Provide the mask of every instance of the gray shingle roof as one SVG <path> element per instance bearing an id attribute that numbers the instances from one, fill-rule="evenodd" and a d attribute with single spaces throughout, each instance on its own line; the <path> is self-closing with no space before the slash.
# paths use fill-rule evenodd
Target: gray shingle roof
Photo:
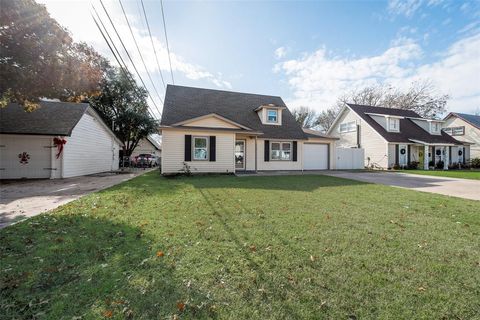
<path id="1" fill-rule="evenodd" d="M 170 126 L 183 121 L 214 113 L 258 132 L 263 132 L 262 137 L 268 138 L 299 139 L 306 139 L 306 136 L 288 109 L 284 109 L 282 115 L 282 126 L 266 125 L 262 124 L 257 114 L 254 110 L 261 105 L 272 104 L 283 107 L 287 107 L 280 97 L 255 94 L 244 93 L 207 89 L 197 88 L 173 85 L 168 85 L 166 93 L 161 123 L 164 126 Z"/>
<path id="2" fill-rule="evenodd" d="M 423 129 L 408 118 L 423 118 L 415 112 L 410 110 L 406 110 L 389 108 L 378 107 L 350 104 L 347 105 L 354 111 L 373 128 L 384 138 L 389 142 L 402 142 L 404 143 L 411 142 L 412 139 L 422 141 L 428 143 L 432 143 L 463 144 L 441 130 L 441 135 L 433 135 Z M 407 117 L 403 119 L 400 119 L 400 132 L 390 132 L 368 115 L 368 113 L 372 113 Z"/>
<path id="3" fill-rule="evenodd" d="M 0 133 L 7 134 L 21 134 L 46 135 L 69 136 L 76 125 L 88 108 L 90 104 L 80 103 L 54 102 L 44 102 L 42 101 L 39 108 L 32 112 L 26 112 L 23 107 L 15 103 L 11 103 L 4 108 L 0 108 Z"/>
<path id="4" fill-rule="evenodd" d="M 340 138 L 333 137 L 319 131 L 307 128 L 303 128 L 303 130 L 307 137 L 316 138 L 323 138 L 328 139 L 337 140 Z"/>
<path id="5" fill-rule="evenodd" d="M 461 113 L 450 113 L 460 118 L 476 127 L 480 129 L 480 115 L 476 115 Z"/>

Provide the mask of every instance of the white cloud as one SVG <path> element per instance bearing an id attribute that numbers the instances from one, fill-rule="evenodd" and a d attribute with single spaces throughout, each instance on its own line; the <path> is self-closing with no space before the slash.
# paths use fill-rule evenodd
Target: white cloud
<path id="1" fill-rule="evenodd" d="M 412 17 L 416 12 L 420 10 L 422 6 L 432 7 L 433 6 L 437 6 L 443 3 L 443 0 L 427 0 L 429 1 L 423 0 L 389 0 L 388 5 L 388 10 L 391 14 L 398 15 L 403 15 L 407 17 Z"/>
<path id="2" fill-rule="evenodd" d="M 287 52 L 287 50 L 284 46 L 278 48 L 274 51 L 274 55 L 276 59 L 281 59 L 285 57 Z"/>
<path id="3" fill-rule="evenodd" d="M 427 79 L 431 80 L 441 93 L 449 94 L 451 98 L 448 105 L 451 110 L 464 111 L 473 111 L 480 103 L 480 58 L 480 34 L 459 40 L 439 56 L 436 62 L 420 65 L 419 60 L 424 54 L 420 46 L 411 39 L 403 38 L 393 41 L 390 47 L 379 55 L 359 58 L 348 58 L 332 56 L 323 48 L 294 60 L 290 60 L 279 63 L 274 67 L 274 72 L 283 72 L 287 78 L 289 84 L 293 91 L 293 97 L 288 101 L 291 107 L 308 106 L 317 110 L 323 110 L 334 104 L 337 98 L 346 92 L 374 84 L 387 83 L 402 88 L 408 87 L 413 81 Z"/>

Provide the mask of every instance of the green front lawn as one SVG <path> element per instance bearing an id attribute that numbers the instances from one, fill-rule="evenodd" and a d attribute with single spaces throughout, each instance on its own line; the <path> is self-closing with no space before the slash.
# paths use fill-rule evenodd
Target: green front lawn
<path id="1" fill-rule="evenodd" d="M 423 175 L 436 176 L 456 178 L 471 179 L 476 180 L 480 180 L 480 170 L 407 170 L 403 170 L 400 172 L 415 174 Z"/>
<path id="2" fill-rule="evenodd" d="M 0 310 L 3 319 L 91 319 L 95 318 L 142 319 L 187 319 L 196 318 L 243 319 L 458 319 L 480 318 L 480 206 L 478 202 L 323 176 L 242 177 L 224 176 L 165 179 L 152 172 L 120 185 L 83 198 L 51 212 L 0 230 Z"/>

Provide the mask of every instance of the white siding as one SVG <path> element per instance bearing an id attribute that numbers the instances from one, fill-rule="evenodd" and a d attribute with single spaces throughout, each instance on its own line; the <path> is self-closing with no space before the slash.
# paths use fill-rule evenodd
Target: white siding
<path id="1" fill-rule="evenodd" d="M 187 162 L 192 173 L 205 173 L 209 172 L 216 173 L 230 173 L 234 172 L 234 150 L 235 134 L 226 132 L 205 131 L 191 130 L 174 130 L 162 129 L 162 149 L 163 153 L 162 160 L 162 173 L 178 173 L 183 169 L 184 157 L 185 135 L 200 136 L 216 136 L 216 161 L 193 161 Z"/>
<path id="2" fill-rule="evenodd" d="M 140 154 L 152 154 L 157 156 L 161 156 L 161 151 L 156 149 L 152 143 L 145 138 L 141 140 L 140 140 L 137 146 L 134 150 L 132 154 L 132 156 L 136 156 Z"/>
<path id="3" fill-rule="evenodd" d="M 258 150 L 257 158 L 258 166 L 258 170 L 266 170 L 264 171 L 273 170 L 302 170 L 302 166 L 303 144 L 301 140 L 297 144 L 297 161 L 284 161 L 278 160 L 268 161 L 264 161 L 264 152 L 265 140 L 274 141 L 293 141 L 291 140 L 265 139 L 258 139 L 257 152 Z"/>
<path id="4" fill-rule="evenodd" d="M 119 146 L 110 133 L 105 128 L 103 124 L 86 112 L 73 130 L 71 137 L 66 138 L 67 142 L 64 149 L 64 155 L 63 164 L 64 168 L 63 173 L 64 178 L 114 170 L 118 170 L 118 158 Z"/>
<path id="5" fill-rule="evenodd" d="M 360 147 L 365 150 L 365 166 L 371 165 L 373 164 L 382 168 L 388 168 L 387 142 L 383 138 L 354 112 L 347 107 L 336 124 L 332 129 L 330 134 L 341 139 L 336 142 L 337 147 L 349 148 L 352 147 L 357 147 L 357 132 L 339 133 L 339 127 L 341 123 L 346 122 L 355 121 L 360 127 Z"/>
<path id="6" fill-rule="evenodd" d="M 183 124 L 183 126 L 192 126 L 202 127 L 223 128 L 231 128 L 238 129 L 239 127 L 228 122 L 213 116 L 209 117 L 208 117 L 201 119 L 196 120 Z"/>
<path id="7" fill-rule="evenodd" d="M 387 167 L 390 168 L 392 168 L 395 164 L 395 153 L 396 149 L 395 144 L 388 144 L 388 163 Z"/>
<path id="8" fill-rule="evenodd" d="M 385 116 L 370 115 L 370 117 L 383 127 L 386 130 L 388 130 L 387 125 L 387 120 Z"/>
<path id="9" fill-rule="evenodd" d="M 480 129 L 473 126 L 461 119 L 453 116 L 448 119 L 444 125 L 444 127 L 454 127 L 465 126 L 465 135 L 461 136 L 454 136 L 452 137 L 460 141 L 472 142 L 474 144 L 470 146 L 470 158 L 480 158 Z"/>

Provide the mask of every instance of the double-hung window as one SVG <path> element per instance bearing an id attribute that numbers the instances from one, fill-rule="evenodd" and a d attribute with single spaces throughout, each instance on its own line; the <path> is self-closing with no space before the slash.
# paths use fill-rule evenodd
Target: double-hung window
<path id="1" fill-rule="evenodd" d="M 268 109 L 267 110 L 267 122 L 270 123 L 278 123 L 278 110 Z"/>
<path id="2" fill-rule="evenodd" d="M 440 124 L 437 122 L 431 122 L 431 133 L 438 133 L 440 130 Z"/>
<path id="3" fill-rule="evenodd" d="M 287 161 L 291 160 L 292 156 L 292 143 L 290 142 L 272 142 L 271 144 L 270 159 L 273 160 L 282 160 Z"/>
<path id="4" fill-rule="evenodd" d="M 397 132 L 399 132 L 400 120 L 397 118 L 388 118 L 388 131 Z"/>
<path id="5" fill-rule="evenodd" d="M 194 137 L 193 140 L 193 159 L 196 160 L 207 160 L 208 158 L 208 141 L 207 137 Z"/>
<path id="6" fill-rule="evenodd" d="M 351 132 L 356 131 L 356 122 L 354 121 L 350 121 L 352 122 L 345 122 L 340 124 L 339 131 L 340 133 Z"/>

